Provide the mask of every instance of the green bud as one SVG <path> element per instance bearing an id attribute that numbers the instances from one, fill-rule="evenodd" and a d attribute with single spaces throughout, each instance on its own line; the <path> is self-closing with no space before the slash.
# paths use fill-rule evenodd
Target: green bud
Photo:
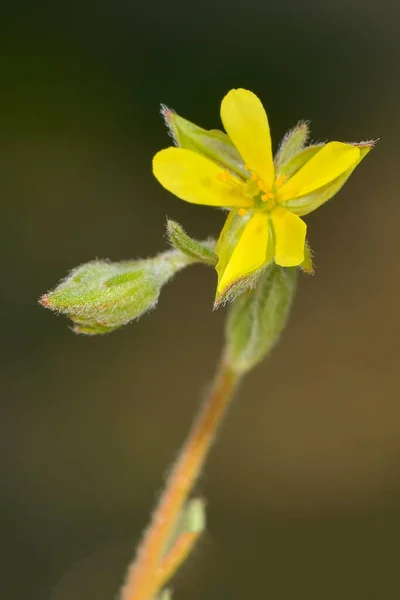
<path id="1" fill-rule="evenodd" d="M 174 141 L 177 146 L 191 150 L 208 158 L 218 163 L 222 167 L 234 172 L 243 178 L 247 178 L 248 174 L 244 166 L 244 161 L 227 134 L 218 130 L 206 130 L 177 115 L 174 111 L 162 105 L 161 112 L 164 118 L 165 122 Z"/>
<path id="2" fill-rule="evenodd" d="M 226 329 L 226 360 L 238 373 L 245 374 L 260 362 L 271 350 L 276 343 L 287 322 L 292 302 L 295 295 L 297 268 L 282 268 L 272 263 L 262 274 L 253 290 L 245 292 L 234 301 L 229 310 Z"/>
<path id="3" fill-rule="evenodd" d="M 172 246 L 179 250 L 187 256 L 199 262 L 215 266 L 218 260 L 217 256 L 214 252 L 215 244 L 215 240 L 208 240 L 204 242 L 200 242 L 188 236 L 182 227 L 176 222 L 172 220 L 167 220 L 167 236 Z"/>
<path id="4" fill-rule="evenodd" d="M 281 170 L 284 165 L 287 164 L 290 159 L 301 150 L 302 150 L 306 143 L 310 134 L 308 122 L 300 121 L 293 129 L 287 132 L 282 141 L 274 160 L 275 164 L 275 169 L 278 176 L 281 174 Z"/>
<path id="5" fill-rule="evenodd" d="M 152 259 L 113 263 L 105 261 L 92 261 L 75 269 L 52 291 L 43 296 L 39 302 L 44 306 L 67 316 L 74 322 L 73 331 L 90 335 L 108 333 L 139 317 L 156 306 L 162 286 L 178 271 L 193 261 L 178 251 L 172 250 L 161 254 Z"/>

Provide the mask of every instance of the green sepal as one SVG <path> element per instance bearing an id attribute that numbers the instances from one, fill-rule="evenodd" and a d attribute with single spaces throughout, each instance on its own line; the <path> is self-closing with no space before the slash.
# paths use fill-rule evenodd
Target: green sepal
<path id="1" fill-rule="evenodd" d="M 178 223 L 169 219 L 167 221 L 167 237 L 172 246 L 194 260 L 213 266 L 215 266 L 218 260 L 218 256 L 214 253 L 215 244 L 215 240 L 208 240 L 204 242 L 201 242 L 190 237 Z"/>
<path id="2" fill-rule="evenodd" d="M 245 292 L 230 305 L 226 328 L 226 359 L 233 369 L 239 373 L 244 374 L 258 364 L 271 350 L 276 343 L 287 322 L 296 289 L 297 269 L 280 267 L 272 263 L 262 274 L 253 290 Z"/>
<path id="3" fill-rule="evenodd" d="M 308 146 L 302 149 L 291 157 L 288 161 L 284 163 L 280 166 L 279 171 L 277 169 L 276 175 L 287 179 L 291 177 L 320 151 L 324 144 L 317 144 Z"/>
<path id="4" fill-rule="evenodd" d="M 305 121 L 300 121 L 294 128 L 286 133 L 274 158 L 275 168 L 276 174 L 279 176 L 283 167 L 293 158 L 293 156 L 303 149 L 310 135 L 309 123 Z"/>
<path id="5" fill-rule="evenodd" d="M 74 332 L 91 335 L 108 333 L 130 322 L 155 307 L 162 287 L 176 272 L 194 261 L 176 250 L 170 250 L 150 259 L 113 263 L 106 261 L 92 261 L 75 269 L 53 290 L 41 297 L 40 303 L 45 307 L 66 315 L 73 321 Z"/>
<path id="6" fill-rule="evenodd" d="M 303 262 L 299 265 L 301 270 L 306 273 L 312 275 L 314 275 L 313 259 L 312 260 L 313 254 L 312 250 L 308 241 L 306 239 L 304 250 L 304 258 Z"/>
<path id="7" fill-rule="evenodd" d="M 193 151 L 206 157 L 216 162 L 223 168 L 227 169 L 236 173 L 243 178 L 246 179 L 248 175 L 242 158 L 227 134 L 219 130 L 206 130 L 177 115 L 174 111 L 162 105 L 161 111 L 172 138 L 177 146 Z"/>

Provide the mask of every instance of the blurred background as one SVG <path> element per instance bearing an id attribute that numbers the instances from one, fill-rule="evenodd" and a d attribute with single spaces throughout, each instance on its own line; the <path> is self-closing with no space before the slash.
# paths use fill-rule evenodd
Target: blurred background
<path id="1" fill-rule="evenodd" d="M 67 320 L 41 308 L 36 300 L 72 268 L 97 257 L 117 260 L 153 255 L 166 247 L 164 232 L 166 215 L 180 222 L 191 235 L 201 238 L 218 234 L 224 217 L 219 211 L 188 205 L 169 195 L 151 176 L 151 158 L 158 149 L 171 145 L 158 110 L 161 101 L 204 128 L 219 128 L 220 99 L 233 86 L 256 91 L 268 110 L 275 149 L 284 132 L 300 119 L 311 119 L 314 141 L 333 139 L 352 141 L 381 138 L 377 147 L 360 166 L 337 197 L 307 219 L 316 265 L 315 277 L 302 276 L 289 327 L 271 357 L 244 381 L 197 488 L 208 500 L 208 533 L 174 583 L 177 600 L 399 599 L 398 567 L 400 508 L 399 246 L 398 150 L 400 89 L 399 6 L 391 0 L 338 0 L 334 1 L 220 0 L 153 2 L 79 0 L 62 2 L 5 2 L 1 7 L 0 100 L 3 283 L 0 425 L 1 431 L 1 596 L 8 600 L 112 600 L 115 596 L 162 484 L 212 376 L 222 343 L 225 311 L 211 312 L 216 280 L 213 271 L 199 266 L 186 270 L 164 289 L 157 310 L 112 335 L 87 338 L 71 333 Z"/>

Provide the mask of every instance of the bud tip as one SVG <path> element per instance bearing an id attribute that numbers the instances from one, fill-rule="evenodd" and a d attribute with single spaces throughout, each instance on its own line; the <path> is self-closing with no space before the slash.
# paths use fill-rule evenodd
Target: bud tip
<path id="1" fill-rule="evenodd" d="M 169 126 L 172 119 L 172 115 L 174 114 L 174 111 L 166 106 L 165 104 L 161 104 L 161 108 L 160 110 L 161 114 L 165 121 L 167 125 L 168 126 Z"/>
<path id="2" fill-rule="evenodd" d="M 43 295 L 39 300 L 39 302 L 42 306 L 46 308 L 50 308 L 50 302 L 47 295 Z"/>

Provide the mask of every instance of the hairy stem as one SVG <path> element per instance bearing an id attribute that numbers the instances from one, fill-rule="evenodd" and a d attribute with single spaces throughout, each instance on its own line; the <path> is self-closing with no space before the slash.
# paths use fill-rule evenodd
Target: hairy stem
<path id="1" fill-rule="evenodd" d="M 219 426 L 239 381 L 239 375 L 229 366 L 223 362 L 220 367 L 210 393 L 194 423 L 169 477 L 164 491 L 140 546 L 135 560 L 129 568 L 126 581 L 121 593 L 121 600 L 152 600 L 159 590 L 160 581 L 159 570 L 167 544 L 180 515 L 182 509 L 200 473 Z"/>

